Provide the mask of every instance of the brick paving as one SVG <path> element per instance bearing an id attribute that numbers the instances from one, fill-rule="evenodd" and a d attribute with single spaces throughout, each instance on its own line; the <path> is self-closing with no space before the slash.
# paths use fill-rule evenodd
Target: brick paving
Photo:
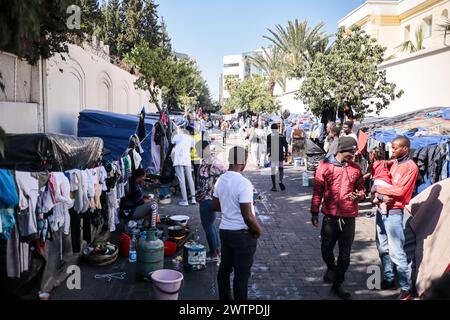
<path id="1" fill-rule="evenodd" d="M 250 164 L 244 174 L 252 181 L 257 190 L 261 192 L 262 198 L 257 204 L 257 216 L 263 228 L 263 234 L 259 241 L 249 285 L 249 298 L 256 300 L 320 300 L 336 299 L 330 292 L 330 285 L 324 284 L 322 280 L 325 269 L 320 250 L 320 230 L 311 225 L 309 212 L 312 191 L 311 187 L 302 187 L 302 168 L 287 167 L 285 174 L 286 191 L 270 192 L 271 180 L 265 169 L 257 171 Z M 135 266 L 130 264 L 124 259 L 120 259 L 115 265 L 101 269 L 82 264 L 82 281 L 85 285 L 83 291 L 68 290 L 63 286 L 56 288 L 52 294 L 52 299 L 153 299 L 152 291 L 149 283 L 139 283 L 134 278 Z M 345 286 L 353 295 L 353 299 L 394 299 L 399 291 L 375 291 L 367 289 L 367 268 L 372 265 L 379 265 L 379 260 L 375 244 L 375 218 L 367 218 L 362 214 L 357 219 L 355 241 L 353 247 L 350 267 L 347 273 Z M 180 300 L 214 300 L 218 298 L 216 279 L 218 267 L 214 264 L 208 264 L 206 270 L 193 272 L 183 270 L 185 280 Z M 190 228 L 199 236 L 199 241 L 206 244 L 205 236 L 200 223 L 198 206 L 183 208 L 177 206 L 178 199 L 174 198 L 171 205 L 160 205 L 160 214 L 186 214 L 191 217 Z M 92 279 L 95 273 L 112 272 L 127 271 L 128 275 L 126 280 L 113 280 L 112 284 Z M 166 258 L 165 268 L 173 268 L 172 258 Z M 242 144 L 241 138 L 229 139 L 228 143 Z M 220 224 L 220 215 L 215 223 Z M 225 151 L 218 146 L 220 152 Z"/>

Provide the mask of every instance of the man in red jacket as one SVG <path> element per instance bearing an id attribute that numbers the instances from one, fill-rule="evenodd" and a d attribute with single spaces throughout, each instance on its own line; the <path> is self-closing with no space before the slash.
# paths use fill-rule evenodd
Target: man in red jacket
<path id="1" fill-rule="evenodd" d="M 405 239 L 403 224 L 405 207 L 411 199 L 415 186 L 418 174 L 418 168 L 414 161 L 409 158 L 410 150 L 410 140 L 404 136 L 398 136 L 392 142 L 392 157 L 395 161 L 390 170 L 392 178 L 392 186 L 376 187 L 379 200 L 387 203 L 388 212 L 385 214 L 378 209 L 376 220 L 377 227 L 376 238 L 377 246 L 382 263 L 384 279 L 381 285 L 381 289 L 393 289 L 396 287 L 394 278 L 393 263 L 395 264 L 401 289 L 399 300 L 408 300 L 412 299 L 410 280 L 411 282 L 411 276 L 406 253 L 404 249 Z"/>
<path id="2" fill-rule="evenodd" d="M 338 145 L 337 153 L 322 160 L 316 172 L 311 209 L 313 227 L 319 227 L 319 209 L 322 202 L 322 213 L 324 214 L 321 233 L 321 246 L 322 256 L 328 268 L 324 278 L 325 283 L 333 283 L 332 292 L 342 299 L 347 300 L 351 298 L 351 294 L 345 291 L 342 287 L 345 278 L 345 274 L 350 264 L 350 254 L 355 234 L 355 219 L 358 215 L 358 202 L 365 199 L 362 173 L 360 167 L 352 161 L 357 148 L 355 139 L 348 137 L 340 137 Z M 339 247 L 339 256 L 336 264 L 334 253 L 334 247 L 338 241 Z"/>

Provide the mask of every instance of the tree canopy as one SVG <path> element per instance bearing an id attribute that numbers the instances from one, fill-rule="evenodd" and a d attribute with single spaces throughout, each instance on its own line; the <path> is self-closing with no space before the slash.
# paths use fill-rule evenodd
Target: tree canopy
<path id="1" fill-rule="evenodd" d="M 301 86 L 300 90 L 297 94 L 297 98 L 302 100 L 314 115 L 320 116 L 325 107 L 330 106 L 336 109 L 345 102 L 350 103 L 358 119 L 363 119 L 365 115 L 375 111 L 377 114 L 394 100 L 403 94 L 403 90 L 398 90 L 395 84 L 386 81 L 386 70 L 378 70 L 378 65 L 383 62 L 383 56 L 386 49 L 377 44 L 375 40 L 368 35 L 357 26 L 353 26 L 348 33 L 343 27 L 338 30 L 335 42 L 328 53 L 318 53 L 311 67 L 307 72 L 305 79 Z"/>
<path id="2" fill-rule="evenodd" d="M 269 92 L 269 84 L 267 80 L 259 76 L 253 76 L 241 82 L 233 79 L 229 79 L 230 98 L 227 99 L 225 105 L 222 110 L 225 112 L 231 112 L 232 110 L 239 109 L 242 111 L 252 112 L 257 114 L 262 112 L 275 113 L 279 111 L 280 107 L 279 103 L 276 100 Z"/>

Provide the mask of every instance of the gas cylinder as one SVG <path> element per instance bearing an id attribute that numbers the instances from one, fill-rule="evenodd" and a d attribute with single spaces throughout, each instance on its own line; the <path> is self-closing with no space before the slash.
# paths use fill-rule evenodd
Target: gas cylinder
<path id="1" fill-rule="evenodd" d="M 140 238 L 137 253 L 137 277 L 146 280 L 150 278 L 149 273 L 164 268 L 164 244 L 161 240 L 157 238 L 156 234 L 157 230 L 156 228 L 149 229 L 145 238 Z"/>

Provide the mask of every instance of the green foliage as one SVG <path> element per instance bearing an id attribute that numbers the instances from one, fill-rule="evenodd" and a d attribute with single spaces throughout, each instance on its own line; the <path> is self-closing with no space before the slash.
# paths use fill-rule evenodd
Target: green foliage
<path id="1" fill-rule="evenodd" d="M 398 45 L 397 49 L 400 49 L 401 52 L 405 52 L 412 53 L 425 49 L 423 45 L 424 38 L 423 34 L 423 30 L 421 26 L 419 27 L 418 27 L 415 33 L 415 38 L 416 44 L 415 44 L 410 40 L 403 42 L 399 47 Z"/>
<path id="2" fill-rule="evenodd" d="M 279 47 L 275 46 L 275 47 L 267 49 L 262 47 L 263 53 L 258 54 L 255 56 L 249 56 L 249 61 L 261 69 L 262 69 L 269 82 L 269 91 L 272 96 L 274 95 L 274 89 L 277 82 L 281 88 L 285 91 L 286 85 L 287 70 L 286 66 L 284 62 L 284 53 Z"/>
<path id="3" fill-rule="evenodd" d="M 77 29 L 70 30 L 67 28 L 66 21 L 69 16 L 66 12 L 68 6 L 78 2 L 67 0 L 54 0 L 56 1 L 42 0 L 29 1 L 23 0 L 16 0 L 14 1 L 4 1 L 0 2 L 0 50 L 2 50 L 13 53 L 33 64 L 41 57 L 46 58 L 50 57 L 55 53 L 67 51 L 67 43 L 73 42 L 75 36 L 82 37 L 82 33 Z"/>
<path id="4" fill-rule="evenodd" d="M 317 54 L 325 52 L 329 42 L 329 36 L 325 34 L 322 30 L 324 23 L 320 23 L 314 27 L 310 28 L 307 21 L 300 22 L 296 19 L 295 21 L 289 21 L 286 28 L 280 25 L 277 25 L 275 31 L 268 29 L 270 36 L 264 36 L 283 52 L 285 56 L 284 62 L 287 66 L 291 77 L 302 78 L 305 74 L 309 67 L 313 62 Z"/>
<path id="5" fill-rule="evenodd" d="M 199 101 L 207 107 L 210 102 L 209 91 L 196 65 L 193 61 L 184 59 L 177 59 L 172 55 L 167 57 L 163 48 L 152 49 L 146 40 L 142 42 L 128 54 L 126 56 L 125 60 L 138 71 L 139 78 L 136 82 L 136 86 L 141 89 L 150 91 L 151 101 L 162 111 L 158 98 L 161 93 L 164 104 L 170 108 L 176 108 L 181 107 L 192 108 L 197 105 Z"/>
<path id="6" fill-rule="evenodd" d="M 230 98 L 227 99 L 222 110 L 225 112 L 229 112 L 236 109 L 239 109 L 244 112 L 247 111 L 258 114 L 264 112 L 271 114 L 279 111 L 280 106 L 274 97 L 269 92 L 269 83 L 263 78 L 258 76 L 254 76 L 240 83 L 233 81 L 230 90 Z"/>
<path id="7" fill-rule="evenodd" d="M 354 110 L 356 118 L 363 119 L 365 115 L 375 111 L 377 114 L 394 100 L 402 95 L 403 91 L 397 89 L 395 84 L 386 81 L 386 71 L 377 70 L 378 65 L 382 63 L 385 49 L 376 43 L 376 40 L 367 35 L 358 26 L 353 26 L 348 33 L 341 27 L 336 34 L 336 40 L 328 53 L 319 53 L 308 72 L 300 90 L 297 94 L 297 98 L 302 100 L 308 107 L 313 114 L 319 117 L 326 106 L 338 107 L 342 105 L 344 101 L 348 101 Z"/>

